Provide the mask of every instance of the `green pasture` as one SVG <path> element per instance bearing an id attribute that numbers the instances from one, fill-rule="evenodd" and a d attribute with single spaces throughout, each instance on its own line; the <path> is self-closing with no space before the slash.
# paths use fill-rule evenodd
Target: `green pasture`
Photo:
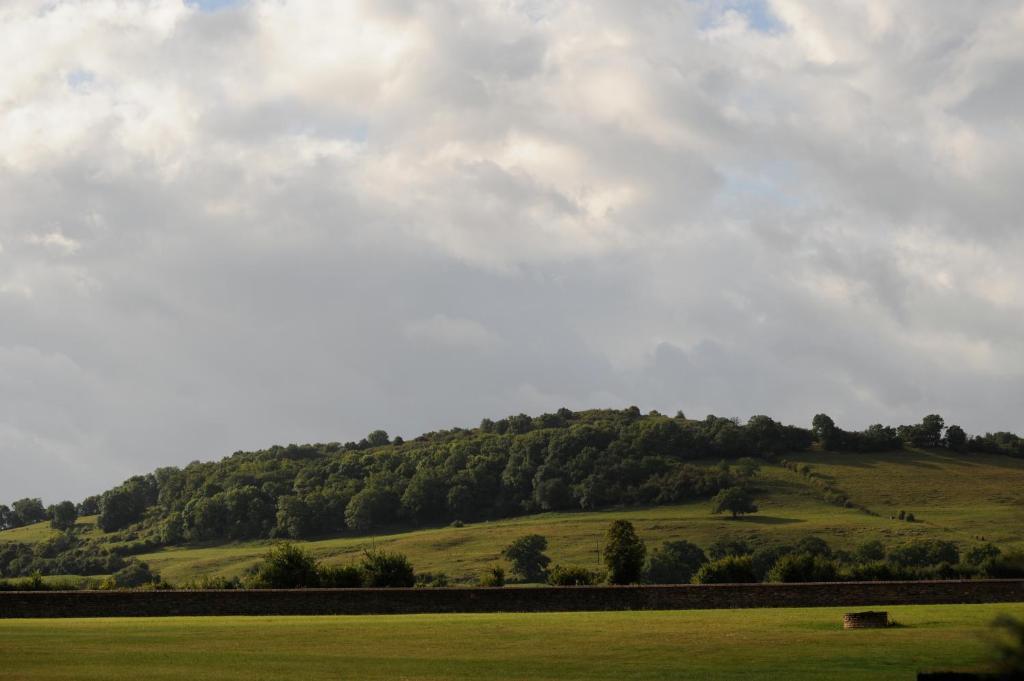
<path id="1" fill-rule="evenodd" d="M 0 679 L 193 679 L 415 680 L 468 679 L 508 680 L 583 679 L 616 681 L 654 679 L 913 679 L 917 670 L 966 670 L 984 668 L 991 656 L 989 623 L 999 612 L 1024 617 L 1024 604 L 996 605 L 887 607 L 900 626 L 883 630 L 841 630 L 841 608 L 710 611 L 325 617 L 177 618 L 72 620 L 0 620 Z"/>

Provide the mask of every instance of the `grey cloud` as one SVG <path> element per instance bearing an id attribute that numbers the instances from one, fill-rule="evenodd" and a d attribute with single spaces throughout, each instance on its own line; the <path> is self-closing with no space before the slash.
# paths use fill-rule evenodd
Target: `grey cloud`
<path id="1" fill-rule="evenodd" d="M 860 3 L 851 3 L 842 22 L 823 15 L 774 27 L 721 27 L 722 4 L 647 3 L 641 12 L 620 3 L 476 4 L 253 2 L 215 13 L 140 8 L 112 23 L 99 6 L 69 3 L 62 12 L 37 15 L 35 0 L 18 0 L 3 32 L 39 40 L 59 20 L 90 27 L 76 43 L 44 46 L 30 64 L 15 63 L 0 105 L 0 131 L 45 120 L 47 135 L 0 133 L 0 496 L 82 497 L 134 473 L 276 443 L 357 439 L 378 426 L 406 436 L 510 413 L 631 404 L 694 416 L 766 413 L 800 424 L 824 410 L 849 427 L 904 422 L 936 410 L 970 430 L 1018 429 L 1024 386 L 1019 174 L 1022 138 L 1008 122 L 1024 51 L 1007 39 L 1021 16 L 1009 2 L 964 12 L 960 3 L 919 2 L 892 9 L 892 28 L 875 34 Z M 85 88 L 21 76 L 17 70 L 95 73 Z M 814 44 L 830 48 L 831 64 L 810 51 Z"/>

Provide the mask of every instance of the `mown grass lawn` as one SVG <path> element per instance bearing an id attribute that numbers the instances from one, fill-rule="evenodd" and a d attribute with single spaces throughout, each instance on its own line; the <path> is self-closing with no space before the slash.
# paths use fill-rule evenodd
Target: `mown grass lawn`
<path id="1" fill-rule="evenodd" d="M 440 680 L 445 679 L 583 679 L 632 680 L 655 679 L 912 679 L 919 669 L 982 669 L 990 656 L 989 623 L 999 612 L 1024 617 L 1024 604 L 998 605 L 886 607 L 902 626 L 883 630 L 842 631 L 840 608 L 712 611 L 321 617 L 179 618 L 75 620 L 0 620 L 0 679 L 378 679 Z"/>

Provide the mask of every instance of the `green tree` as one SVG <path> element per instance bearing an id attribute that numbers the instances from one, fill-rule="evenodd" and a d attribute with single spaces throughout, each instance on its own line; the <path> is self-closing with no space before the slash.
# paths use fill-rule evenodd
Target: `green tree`
<path id="1" fill-rule="evenodd" d="M 50 512 L 50 521 L 53 528 L 61 530 L 66 530 L 74 526 L 77 519 L 77 512 L 75 504 L 70 501 L 63 501 L 51 507 Z"/>
<path id="2" fill-rule="evenodd" d="M 365 551 L 361 565 L 366 587 L 389 588 L 412 587 L 416 585 L 415 574 L 413 567 L 405 555 L 398 553 L 391 553 L 383 551 Z"/>
<path id="3" fill-rule="evenodd" d="M 735 486 L 721 490 L 713 499 L 714 508 L 713 513 L 718 514 L 729 511 L 734 519 L 743 514 L 758 512 L 758 508 L 753 499 L 752 495 L 746 488 Z"/>
<path id="4" fill-rule="evenodd" d="M 512 563 L 512 573 L 523 582 L 546 582 L 547 567 L 550 563 L 550 559 L 544 552 L 548 546 L 547 538 L 537 534 L 523 536 L 515 540 L 503 550 L 502 556 Z"/>
<path id="5" fill-rule="evenodd" d="M 837 581 L 837 570 L 836 563 L 825 556 L 806 553 L 797 553 L 782 556 L 767 574 L 767 581 L 774 582 L 826 582 Z"/>
<path id="6" fill-rule="evenodd" d="M 836 426 L 832 418 L 825 414 L 818 414 L 813 417 L 811 430 L 814 436 L 824 449 L 829 450 L 839 449 L 841 432 Z"/>
<path id="7" fill-rule="evenodd" d="M 748 479 L 755 477 L 760 472 L 760 464 L 757 460 L 750 457 L 742 457 L 736 462 L 735 467 L 738 474 L 742 477 Z"/>
<path id="8" fill-rule="evenodd" d="M 608 571 L 608 579 L 611 584 L 627 584 L 639 582 L 643 573 L 646 550 L 644 542 L 638 537 L 632 524 L 625 520 L 615 520 L 605 534 L 604 561 Z"/>
<path id="9" fill-rule="evenodd" d="M 386 445 L 390 443 L 390 439 L 386 431 L 377 429 L 373 431 L 367 436 L 366 440 L 371 447 L 377 447 Z"/>
<path id="10" fill-rule="evenodd" d="M 707 560 L 703 550 L 693 543 L 683 540 L 666 542 L 660 549 L 655 549 L 651 552 L 646 570 L 646 581 L 655 584 L 682 584 L 689 583 L 693 576 L 703 563 Z"/>
<path id="11" fill-rule="evenodd" d="M 751 555 L 744 556 L 730 556 L 704 564 L 694 576 L 692 582 L 700 584 L 733 583 L 751 583 L 759 581 L 754 571 Z"/>
<path id="12" fill-rule="evenodd" d="M 600 575 L 593 571 L 581 566 L 567 566 L 557 565 L 547 574 L 548 583 L 554 586 L 590 586 L 595 584 L 599 581 Z"/>
<path id="13" fill-rule="evenodd" d="M 11 508 L 11 513 L 15 517 L 17 526 L 22 526 L 44 521 L 47 517 L 47 513 L 40 498 L 23 498 L 12 503 Z"/>
<path id="14" fill-rule="evenodd" d="M 965 449 L 967 438 L 965 431 L 958 425 L 953 424 L 946 429 L 944 440 L 947 447 L 953 450 L 959 451 Z"/>
<path id="15" fill-rule="evenodd" d="M 273 546 L 256 569 L 252 582 L 254 588 L 274 588 L 278 589 L 311 588 L 321 585 L 316 562 L 311 553 L 291 543 L 282 543 Z"/>

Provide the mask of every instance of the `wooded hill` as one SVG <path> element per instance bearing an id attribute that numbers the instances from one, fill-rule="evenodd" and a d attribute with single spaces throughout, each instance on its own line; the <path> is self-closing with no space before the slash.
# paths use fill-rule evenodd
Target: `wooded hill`
<path id="1" fill-rule="evenodd" d="M 20 576 L 36 571 L 53 574 L 108 574 L 120 568 L 125 556 L 186 543 L 267 538 L 311 538 L 506 518 L 539 512 L 678 503 L 708 497 L 737 483 L 738 467 L 713 463 L 755 457 L 776 461 L 813 447 L 848 452 L 889 451 L 904 446 L 993 452 L 1020 456 L 1024 451 L 1021 439 L 1007 432 L 968 439 L 962 430 L 931 414 L 919 424 L 895 428 L 878 425 L 859 432 L 842 431 L 826 415 L 816 415 L 810 429 L 783 425 L 766 416 L 755 416 L 745 423 L 712 415 L 700 421 L 629 410 L 560 411 L 535 417 L 519 415 L 496 421 L 484 420 L 478 428 L 432 432 L 405 442 L 377 430 L 359 442 L 274 447 L 256 452 L 239 452 L 218 462 L 195 462 L 183 468 L 162 468 L 77 504 L 64 503 L 45 508 L 39 500 L 21 500 L 0 510 L 6 527 L 49 519 L 64 532 L 48 539 L 42 549 L 14 543 L 0 547 L 0 576 Z M 84 537 L 74 524 L 75 516 L 97 514 L 101 535 Z M 829 492 L 835 505 L 851 505 L 839 492 Z"/>

